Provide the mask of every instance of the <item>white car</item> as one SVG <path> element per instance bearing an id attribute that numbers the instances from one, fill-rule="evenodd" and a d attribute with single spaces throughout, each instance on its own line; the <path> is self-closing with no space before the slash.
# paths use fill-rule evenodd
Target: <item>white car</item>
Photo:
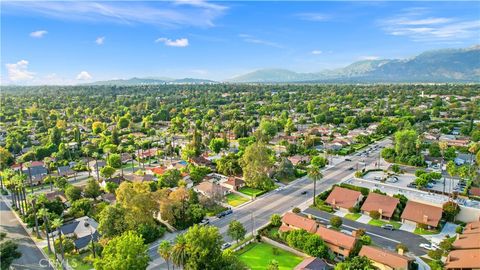
<path id="1" fill-rule="evenodd" d="M 428 250 L 435 250 L 438 249 L 434 247 L 436 246 L 430 244 L 424 243 L 422 243 L 418 246 Z"/>

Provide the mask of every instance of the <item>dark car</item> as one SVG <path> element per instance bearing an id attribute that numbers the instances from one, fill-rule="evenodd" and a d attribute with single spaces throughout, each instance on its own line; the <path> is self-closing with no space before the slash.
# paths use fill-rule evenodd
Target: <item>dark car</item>
<path id="1" fill-rule="evenodd" d="M 351 159 L 347 158 L 346 157 L 345 161 L 353 161 Z"/>
<path id="2" fill-rule="evenodd" d="M 225 212 L 220 212 L 222 213 L 218 213 L 217 216 L 216 214 L 217 218 L 221 218 L 225 216 Z"/>
<path id="3" fill-rule="evenodd" d="M 306 195 L 307 193 L 307 191 L 305 191 L 301 192 L 302 195 Z"/>
<path id="4" fill-rule="evenodd" d="M 234 212 L 230 209 L 229 209 L 225 211 L 224 210 L 224 214 L 225 216 L 233 213 Z"/>
<path id="5" fill-rule="evenodd" d="M 412 182 L 408 184 L 407 187 L 412 188 L 416 188 L 416 184 L 413 182 Z"/>
<path id="6" fill-rule="evenodd" d="M 355 169 L 352 167 L 351 166 L 348 170 L 352 171 L 353 170 Z"/>
<path id="7" fill-rule="evenodd" d="M 385 224 L 381 226 L 383 229 L 390 230 L 392 231 L 395 230 L 394 226 L 390 224 Z"/>

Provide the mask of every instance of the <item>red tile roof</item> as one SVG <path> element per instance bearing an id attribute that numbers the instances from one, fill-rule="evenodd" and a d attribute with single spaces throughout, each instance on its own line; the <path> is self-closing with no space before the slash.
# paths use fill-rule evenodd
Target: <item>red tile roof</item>
<path id="1" fill-rule="evenodd" d="M 389 251 L 385 249 L 369 246 L 363 245 L 359 253 L 359 256 L 365 256 L 371 260 L 378 263 L 389 266 L 394 269 L 408 269 L 411 260 L 414 260 L 407 257 L 394 252 Z"/>
<path id="2" fill-rule="evenodd" d="M 316 234 L 318 235 L 327 243 L 337 246 L 342 247 L 349 250 L 353 249 L 356 241 L 356 238 L 352 236 L 321 226 L 317 229 Z"/>
<path id="3" fill-rule="evenodd" d="M 418 223 L 425 224 L 430 226 L 437 227 L 442 215 L 443 210 L 441 208 L 426 204 L 424 204 L 412 201 L 408 201 L 402 214 L 401 218 Z"/>
<path id="4" fill-rule="evenodd" d="M 346 188 L 335 186 L 334 188 L 325 201 L 329 204 L 334 206 L 343 208 L 347 209 L 355 206 L 359 199 L 362 194 L 358 191 L 351 190 Z"/>
<path id="5" fill-rule="evenodd" d="M 463 231 L 463 234 L 478 233 L 480 233 L 480 221 L 475 221 L 477 222 L 472 222 L 467 224 L 465 227 Z"/>
<path id="6" fill-rule="evenodd" d="M 471 187 L 469 191 L 470 196 L 471 195 L 480 197 L 480 187 Z"/>
<path id="7" fill-rule="evenodd" d="M 399 202 L 399 199 L 384 195 L 372 192 L 368 196 L 361 208 L 362 211 L 368 211 L 366 212 L 376 211 L 381 212 L 381 216 L 392 217 Z"/>
<path id="8" fill-rule="evenodd" d="M 446 269 L 480 269 L 480 249 L 470 249 L 468 250 L 454 250 L 450 252 L 447 258 L 445 266 Z"/>
<path id="9" fill-rule="evenodd" d="M 480 249 L 480 233 L 469 233 L 465 234 L 459 235 L 452 245 L 454 249 Z"/>
<path id="10" fill-rule="evenodd" d="M 291 212 L 287 212 L 282 218 L 282 222 L 284 226 L 285 225 L 282 231 L 287 231 L 291 229 L 289 226 L 294 227 L 298 229 L 303 229 L 311 233 L 315 232 L 317 228 L 317 223 L 313 220 L 299 215 Z"/>

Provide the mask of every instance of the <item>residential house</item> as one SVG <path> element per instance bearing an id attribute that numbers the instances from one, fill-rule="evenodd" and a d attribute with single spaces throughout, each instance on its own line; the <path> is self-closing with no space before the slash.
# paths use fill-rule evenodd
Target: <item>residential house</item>
<path id="1" fill-rule="evenodd" d="M 350 235 L 345 234 L 341 232 L 321 226 L 317 229 L 316 234 L 322 238 L 327 246 L 335 255 L 341 259 L 347 258 L 355 247 L 356 242 L 356 238 Z"/>
<path id="2" fill-rule="evenodd" d="M 98 171 L 99 171 L 104 167 L 106 166 L 106 161 L 102 160 L 92 160 L 88 162 L 88 165 L 91 171 L 96 173 L 98 167 Z"/>
<path id="3" fill-rule="evenodd" d="M 245 181 L 242 180 L 242 179 L 235 177 L 229 177 L 227 181 L 221 183 L 221 185 L 231 190 L 232 190 L 236 191 L 245 186 Z"/>
<path id="4" fill-rule="evenodd" d="M 58 175 L 64 177 L 68 177 L 76 174 L 76 172 L 69 167 L 71 166 L 59 166 L 57 170 L 58 170 Z"/>
<path id="5" fill-rule="evenodd" d="M 213 165 L 212 161 L 211 161 L 206 158 L 202 156 L 198 156 L 200 157 L 194 157 L 190 158 L 189 162 L 197 166 L 204 166 L 209 167 Z"/>
<path id="6" fill-rule="evenodd" d="M 348 211 L 348 209 L 357 206 L 363 197 L 361 192 L 337 186 L 336 185 L 325 201 L 328 204 L 336 209 L 339 209 L 344 211 Z"/>
<path id="7" fill-rule="evenodd" d="M 480 249 L 468 249 L 466 250 L 454 250 L 449 253 L 446 260 L 445 265 L 445 269 L 454 270 L 480 270 Z"/>
<path id="8" fill-rule="evenodd" d="M 123 178 L 128 181 L 133 182 L 149 182 L 154 181 L 154 175 L 148 174 L 146 174 L 138 175 L 134 173 L 129 173 L 131 174 L 124 174 Z"/>
<path id="9" fill-rule="evenodd" d="M 99 224 L 95 220 L 87 216 L 83 216 L 85 217 L 78 218 L 68 223 L 67 223 L 60 227 L 60 230 L 65 237 L 72 238 L 74 242 L 75 248 L 77 250 L 81 250 L 87 248 L 91 241 L 93 236 L 93 241 L 98 241 L 100 235 L 97 230 Z M 57 230 L 55 230 L 50 234 L 57 235 Z"/>
<path id="10" fill-rule="evenodd" d="M 406 205 L 401 216 L 402 222 L 412 224 L 414 225 L 423 224 L 428 226 L 428 228 L 436 228 L 438 225 L 442 217 L 442 212 L 443 212 L 442 208 L 409 200 Z"/>
<path id="11" fill-rule="evenodd" d="M 400 202 L 398 198 L 394 198 L 389 196 L 371 192 L 363 204 L 361 210 L 364 214 L 368 214 L 372 211 L 378 211 L 380 214 L 382 219 L 390 220 L 394 214 L 398 204 Z"/>
<path id="12" fill-rule="evenodd" d="M 467 233 L 469 232 L 462 234 L 458 234 L 456 240 L 452 243 L 452 248 L 456 250 L 475 249 L 479 249 L 480 251 L 480 232 L 476 233 Z"/>
<path id="13" fill-rule="evenodd" d="M 282 224 L 279 230 L 279 231 L 284 232 L 292 230 L 301 229 L 303 229 L 307 231 L 307 232 L 314 233 L 317 231 L 318 225 L 315 220 L 290 212 L 287 212 L 282 218 Z"/>
<path id="14" fill-rule="evenodd" d="M 64 203 L 67 202 L 67 199 L 65 195 L 64 191 L 58 190 L 57 191 L 53 191 L 48 193 L 45 193 L 46 198 L 50 201 L 57 199 L 57 198 L 61 200 L 63 204 Z"/>
<path id="15" fill-rule="evenodd" d="M 119 186 L 125 179 L 121 176 L 116 176 L 108 179 L 104 179 L 100 184 L 101 187 L 104 188 L 106 187 L 107 183 L 111 182 L 114 183 Z"/>
<path id="16" fill-rule="evenodd" d="M 294 166 L 295 166 L 301 163 L 306 164 L 310 162 L 310 158 L 307 156 L 293 155 L 295 156 L 288 157 L 288 160 L 291 161 Z"/>
<path id="17" fill-rule="evenodd" d="M 471 196 L 480 197 L 480 187 L 471 187 L 469 191 L 469 195 Z"/>
<path id="18" fill-rule="evenodd" d="M 44 162 L 40 161 L 32 161 L 29 167 L 24 166 L 20 168 L 22 168 L 22 172 L 28 176 L 28 181 L 32 183 L 34 185 L 36 185 L 40 184 L 47 175 L 48 174 L 48 170 L 44 167 Z"/>
<path id="19" fill-rule="evenodd" d="M 364 256 L 369 258 L 375 268 L 381 270 L 408 270 L 413 269 L 413 259 L 403 255 L 403 250 L 399 250 L 399 254 L 382 248 L 371 246 L 363 245 L 359 253 L 359 256 Z"/>
<path id="20" fill-rule="evenodd" d="M 101 194 L 100 196 L 102 200 L 111 204 L 114 204 L 116 201 L 116 197 L 114 193 L 103 193 L 105 194 Z"/>
<path id="21" fill-rule="evenodd" d="M 469 223 L 464 227 L 463 234 L 475 234 L 480 233 L 480 221 L 475 221 L 477 222 L 473 222 Z"/>
<path id="22" fill-rule="evenodd" d="M 329 270 L 333 269 L 333 267 L 329 265 L 322 259 L 315 257 L 307 257 L 299 264 L 293 269 L 296 270 Z"/>
<path id="23" fill-rule="evenodd" d="M 193 189 L 197 192 L 202 194 L 207 197 L 217 200 L 220 200 L 226 195 L 230 192 L 230 190 L 216 183 L 208 181 L 204 181 L 193 187 Z"/>

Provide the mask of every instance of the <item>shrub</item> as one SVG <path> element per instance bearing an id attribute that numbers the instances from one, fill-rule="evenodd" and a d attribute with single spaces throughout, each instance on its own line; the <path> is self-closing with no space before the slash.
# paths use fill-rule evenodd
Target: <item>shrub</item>
<path id="1" fill-rule="evenodd" d="M 148 224 L 140 224 L 137 229 L 137 232 L 141 235 L 144 240 L 145 243 L 150 243 L 161 237 L 165 232 L 165 228 L 161 226 L 154 225 Z"/>
<path id="2" fill-rule="evenodd" d="M 62 236 L 62 243 L 63 249 L 65 253 L 71 253 L 75 248 L 74 241 L 64 236 Z M 56 239 L 54 245 L 54 246 L 56 250 L 60 250 L 60 240 L 58 239 Z"/>
<path id="3" fill-rule="evenodd" d="M 273 214 L 270 219 L 270 223 L 274 226 L 280 226 L 281 224 L 281 216 L 277 214 Z"/>
<path id="4" fill-rule="evenodd" d="M 379 211 L 373 210 L 375 211 L 370 211 L 369 215 L 370 215 L 371 218 L 376 219 L 376 220 L 380 218 L 380 216 L 381 216 Z"/>
<path id="5" fill-rule="evenodd" d="M 443 207 L 443 213 L 447 221 L 453 221 L 458 213 L 460 212 L 460 208 L 457 203 L 456 203 L 452 201 L 447 201 L 449 202 L 444 203 L 442 209 Z"/>
<path id="6" fill-rule="evenodd" d="M 357 191 L 361 192 L 363 196 L 367 196 L 369 194 L 370 190 L 368 188 L 356 186 L 354 185 L 343 183 L 341 183 L 340 186 L 341 187 Z"/>
<path id="7" fill-rule="evenodd" d="M 436 260 L 440 260 L 443 254 L 443 250 L 439 249 L 435 250 L 432 250 L 428 251 L 428 256 L 433 259 Z"/>
<path id="8" fill-rule="evenodd" d="M 297 214 L 301 212 L 300 208 L 296 207 L 292 209 L 293 214 L 294 213 L 298 213 Z"/>
<path id="9" fill-rule="evenodd" d="M 415 176 L 418 177 L 426 173 L 426 171 L 421 169 L 419 169 L 415 171 Z"/>
<path id="10" fill-rule="evenodd" d="M 463 231 L 463 227 L 459 226 L 455 229 L 455 231 L 457 234 L 461 234 Z"/>
<path id="11" fill-rule="evenodd" d="M 279 255 L 279 251 L 278 248 L 274 247 L 272 249 L 272 254 L 276 256 L 277 255 Z"/>
<path id="12" fill-rule="evenodd" d="M 393 164 L 391 168 L 393 172 L 398 173 L 400 173 L 401 169 L 399 165 L 397 164 Z"/>
<path id="13" fill-rule="evenodd" d="M 408 252 L 409 251 L 407 246 L 405 244 L 401 243 L 400 243 L 396 245 L 396 251 L 398 252 L 399 249 L 401 249 L 405 252 Z"/>
<path id="14" fill-rule="evenodd" d="M 363 245 L 370 245 L 372 242 L 371 237 L 367 235 L 363 235 L 360 237 L 360 241 L 361 241 Z"/>
<path id="15" fill-rule="evenodd" d="M 341 218 L 337 216 L 334 216 L 330 219 L 330 223 L 333 227 L 338 228 L 343 224 L 343 222 Z"/>

